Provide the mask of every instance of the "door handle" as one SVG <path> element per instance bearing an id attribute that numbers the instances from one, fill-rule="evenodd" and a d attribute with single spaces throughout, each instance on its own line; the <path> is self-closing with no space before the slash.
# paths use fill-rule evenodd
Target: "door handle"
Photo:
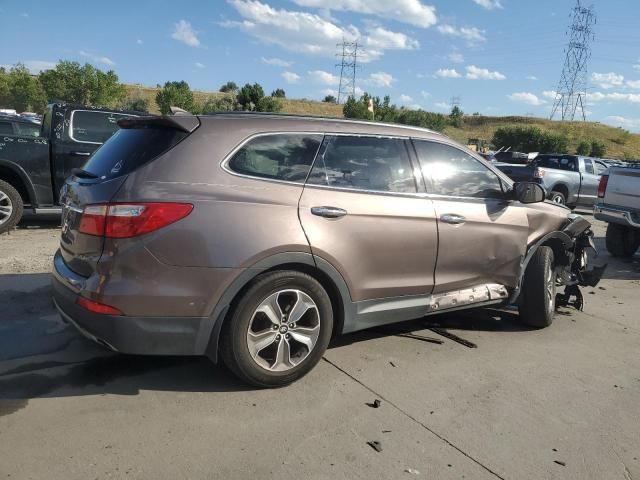
<path id="1" fill-rule="evenodd" d="M 91 153 L 89 152 L 73 151 L 69 153 L 71 154 L 70 155 L 76 156 L 80 156 L 87 157 L 91 155 Z"/>
<path id="2" fill-rule="evenodd" d="M 320 206 L 311 208 L 311 214 L 327 218 L 338 218 L 347 215 L 347 211 L 341 208 L 326 206 Z"/>
<path id="3" fill-rule="evenodd" d="M 452 224 L 460 224 L 465 223 L 466 219 L 464 216 L 456 214 L 444 214 L 440 216 L 440 220 L 445 223 Z"/>

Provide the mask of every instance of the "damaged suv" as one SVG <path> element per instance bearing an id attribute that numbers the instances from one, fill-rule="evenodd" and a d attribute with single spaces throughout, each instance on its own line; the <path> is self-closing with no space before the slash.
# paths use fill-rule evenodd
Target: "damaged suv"
<path id="1" fill-rule="evenodd" d="M 305 375 L 320 360 L 332 336 L 441 312 L 492 305 L 518 305 L 522 322 L 538 328 L 551 324 L 557 301 L 580 304 L 578 285 L 596 285 L 602 270 L 587 270 L 587 249 L 593 246 L 588 222 L 565 208 L 545 201 L 545 191 L 536 183 L 516 183 L 474 153 L 438 133 L 414 127 L 335 119 L 235 113 L 204 116 L 147 117 L 119 120 L 120 130 L 67 179 L 62 192 L 63 216 L 60 248 L 54 259 L 54 300 L 62 316 L 88 337 L 113 350 L 133 354 L 204 355 L 223 362 L 240 377 L 253 385 L 270 387 L 286 385 Z"/>

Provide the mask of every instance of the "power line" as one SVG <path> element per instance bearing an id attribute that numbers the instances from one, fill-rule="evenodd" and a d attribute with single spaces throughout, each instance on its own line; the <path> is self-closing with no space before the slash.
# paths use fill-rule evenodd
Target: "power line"
<path id="1" fill-rule="evenodd" d="M 572 11 L 572 22 L 567 32 L 569 42 L 566 47 L 564 64 L 550 118 L 553 119 L 558 111 L 562 120 L 573 120 L 579 107 L 583 122 L 586 119 L 584 105 L 586 101 L 587 73 L 587 62 L 591 56 L 591 43 L 594 39 L 593 26 L 597 20 L 592 7 L 583 7 L 578 0 Z"/>
<path id="2" fill-rule="evenodd" d="M 356 74 L 358 55 L 362 53 L 361 48 L 357 41 L 352 42 L 348 42 L 344 40 L 336 45 L 338 52 L 336 56 L 340 59 L 340 63 L 336 64 L 336 67 L 340 67 L 340 76 L 338 96 L 338 104 L 346 97 L 352 96 L 355 97 L 356 81 Z"/>

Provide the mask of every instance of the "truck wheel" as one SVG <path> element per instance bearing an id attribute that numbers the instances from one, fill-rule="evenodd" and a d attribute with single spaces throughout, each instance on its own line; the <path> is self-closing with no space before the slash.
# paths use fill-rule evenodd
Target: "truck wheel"
<path id="1" fill-rule="evenodd" d="M 0 234 L 11 230 L 19 222 L 22 217 L 23 211 L 23 202 L 17 190 L 7 182 L 0 180 Z"/>
<path id="2" fill-rule="evenodd" d="M 561 192 L 557 191 L 552 191 L 549 197 L 550 200 L 554 203 L 561 205 L 566 205 L 566 199 L 565 195 Z"/>
<path id="3" fill-rule="evenodd" d="M 607 227 L 606 236 L 606 247 L 611 256 L 627 258 L 633 256 L 638 248 L 640 236 L 634 229 L 619 224 L 609 223 Z"/>
<path id="4" fill-rule="evenodd" d="M 296 271 L 276 271 L 259 276 L 234 304 L 233 310 L 223 327 L 221 342 L 221 352 L 225 365 L 244 381 L 257 387 L 278 387 L 288 385 L 308 373 L 321 359 L 329 343 L 333 326 L 333 312 L 330 298 L 320 283 L 309 275 Z"/>
<path id="5" fill-rule="evenodd" d="M 553 250 L 549 247 L 543 246 L 538 248 L 529 262 L 525 272 L 521 301 L 519 307 L 520 320 L 527 325 L 538 328 L 548 327 L 552 322 L 555 311 L 556 285 L 556 275 L 554 267 L 554 257 Z"/>

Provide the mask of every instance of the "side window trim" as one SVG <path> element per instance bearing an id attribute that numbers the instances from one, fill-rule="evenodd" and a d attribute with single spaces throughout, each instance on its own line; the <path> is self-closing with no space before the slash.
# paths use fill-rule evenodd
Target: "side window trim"
<path id="1" fill-rule="evenodd" d="M 505 174 L 499 170 L 472 155 L 473 152 L 464 150 L 454 144 L 441 141 L 437 139 L 430 139 L 415 137 L 411 137 L 411 140 L 418 164 L 420 173 L 426 188 L 426 194 L 429 196 L 435 196 L 441 198 L 447 198 L 469 200 L 477 201 L 496 200 L 490 197 L 480 197 L 464 196 L 446 195 L 435 193 L 431 179 L 424 175 L 423 169 L 417 151 L 416 142 L 427 142 L 441 145 L 452 148 L 470 157 L 496 176 L 500 184 L 503 194 L 507 193 L 505 189 L 513 184 L 513 181 Z"/>

